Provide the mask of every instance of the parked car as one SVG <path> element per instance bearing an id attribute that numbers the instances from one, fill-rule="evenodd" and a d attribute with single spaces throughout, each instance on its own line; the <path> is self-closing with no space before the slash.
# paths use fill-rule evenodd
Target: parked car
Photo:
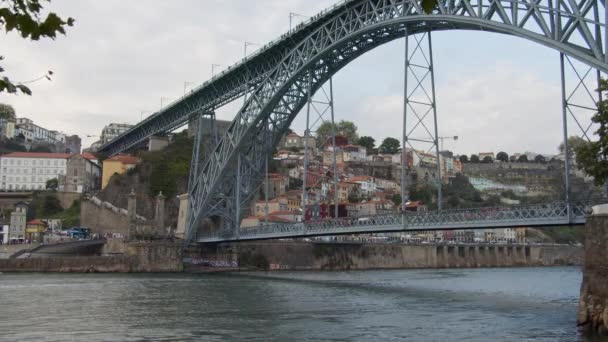
<path id="1" fill-rule="evenodd" d="M 90 236 L 90 229 L 85 227 L 74 227 L 70 229 L 67 232 L 70 238 L 75 239 L 88 239 Z"/>

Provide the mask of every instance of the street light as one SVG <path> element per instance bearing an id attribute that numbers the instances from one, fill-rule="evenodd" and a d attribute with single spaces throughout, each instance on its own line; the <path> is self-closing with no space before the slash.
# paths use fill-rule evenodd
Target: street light
<path id="1" fill-rule="evenodd" d="M 444 140 L 446 139 L 450 139 L 456 141 L 460 138 L 457 136 L 445 136 L 443 137 L 438 137 L 441 141 L 441 149 L 443 152 L 444 148 Z"/>
<path id="2" fill-rule="evenodd" d="M 167 97 L 162 97 L 161 95 L 160 100 L 160 110 L 162 110 L 163 106 L 164 100 L 169 100 L 169 98 Z"/>
<path id="3" fill-rule="evenodd" d="M 193 82 L 185 81 L 184 84 L 184 97 L 186 93 L 186 88 L 190 85 L 191 85 L 195 84 Z"/>
<path id="4" fill-rule="evenodd" d="M 309 16 L 304 15 L 292 12 L 290 12 L 289 15 L 289 31 L 293 30 L 292 29 L 292 21 L 294 17 L 310 18 L 309 17 Z"/>
<path id="5" fill-rule="evenodd" d="M 215 68 L 221 66 L 221 64 L 212 64 L 211 67 L 211 77 L 214 77 L 215 72 Z"/>
<path id="6" fill-rule="evenodd" d="M 147 113 L 152 113 L 152 111 L 148 110 L 146 110 L 140 109 L 140 121 L 144 120 L 143 119 L 143 117 L 144 113 L 149 112 Z M 162 97 L 161 99 L 161 109 L 162 107 Z"/>
<path id="7" fill-rule="evenodd" d="M 247 56 L 247 50 L 248 46 L 260 46 L 261 44 L 245 41 L 244 44 L 244 58 L 248 57 Z"/>

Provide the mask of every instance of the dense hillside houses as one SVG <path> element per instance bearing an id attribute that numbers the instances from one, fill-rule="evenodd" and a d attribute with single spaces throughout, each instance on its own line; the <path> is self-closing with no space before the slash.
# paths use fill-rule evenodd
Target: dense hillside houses
<path id="1" fill-rule="evenodd" d="M 69 135 L 65 133 L 54 130 L 50 130 L 34 123 L 34 121 L 24 117 L 20 118 L 0 118 L 0 142 L 11 141 L 17 145 L 22 147 L 22 150 L 42 149 L 55 153 L 80 153 L 81 149 L 81 138 L 76 135 Z"/>
<path id="2" fill-rule="evenodd" d="M 499 206 L 520 204 L 524 201 L 534 201 L 536 197 L 559 196 L 546 189 L 557 189 L 555 185 L 563 181 L 558 177 L 563 166 L 558 155 L 538 157 L 529 152 L 522 155 L 531 155 L 515 161 L 503 152 L 482 151 L 470 158 L 456 155 L 449 151 L 442 151 L 438 156 L 430 152 L 407 148 L 405 153 L 382 154 L 376 149 L 363 146 L 337 135 L 335 147 L 330 138 L 324 145 L 319 145 L 319 140 L 310 139 L 307 169 L 304 168 L 303 136 L 291 131 L 281 141 L 273 158 L 273 170 L 268 176 L 268 203 L 265 199 L 263 183 L 242 224 L 243 229 L 264 224 L 283 223 L 334 219 L 336 208 L 339 218 L 364 220 L 373 215 L 393 215 L 404 211 L 413 214 L 437 209 L 437 186 L 441 185 L 444 190 L 442 205 L 444 209 L 466 208 L 472 206 Z M 506 229 L 455 230 L 432 232 L 398 233 L 399 238 L 415 242 L 430 241 L 480 242 L 513 243 L 527 241 L 526 228 Z M 402 193 L 401 177 L 403 167 L 407 172 L 406 194 Z M 593 186 L 581 181 L 580 186 Z M 405 207 L 400 205 L 405 196 Z M 304 185 L 306 189 L 305 197 L 302 189 Z"/>

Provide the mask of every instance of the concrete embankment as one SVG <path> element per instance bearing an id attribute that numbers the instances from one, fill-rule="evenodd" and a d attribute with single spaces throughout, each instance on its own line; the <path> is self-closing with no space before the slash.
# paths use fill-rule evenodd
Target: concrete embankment
<path id="1" fill-rule="evenodd" d="M 126 242 L 115 239 L 107 242 L 102 249 L 100 255 L 80 257 L 55 257 L 6 259 L 0 260 L 0 272 L 179 272 L 183 271 L 181 244 L 172 242 L 157 241 Z"/>
<path id="2" fill-rule="evenodd" d="M 223 267 L 234 263 L 241 267 L 255 266 L 274 270 L 350 270 L 383 269 L 438 268 L 512 267 L 528 266 L 583 265 L 583 248 L 576 246 L 534 246 L 512 245 L 422 245 L 388 244 L 330 243 L 284 242 L 259 242 L 257 243 L 243 243 L 235 246 L 221 245 L 203 248 L 200 255 L 191 257 L 199 258 L 206 264 L 218 264 Z"/>
<path id="3" fill-rule="evenodd" d="M 583 271 L 583 282 L 581 288 L 578 317 L 577 316 L 578 323 L 587 333 L 598 333 L 602 335 L 608 335 L 608 215 L 595 215 L 587 218 L 585 236 L 585 261 Z"/>

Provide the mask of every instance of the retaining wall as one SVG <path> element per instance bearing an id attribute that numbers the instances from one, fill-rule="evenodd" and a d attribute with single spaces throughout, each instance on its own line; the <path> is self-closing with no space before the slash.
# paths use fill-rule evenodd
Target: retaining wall
<path id="1" fill-rule="evenodd" d="M 299 270 L 349 270 L 382 269 L 436 268 L 512 267 L 521 266 L 583 265 L 583 248 L 575 246 L 529 246 L 507 245 L 418 245 L 392 244 L 318 243 L 296 242 L 259 242 L 257 243 L 244 243 L 236 245 L 217 245 L 213 248 L 208 246 L 200 251 L 199 259 L 209 261 L 223 261 L 228 264 L 234 260 L 242 267 L 250 266 L 243 264 L 242 260 L 266 260 L 270 269 Z"/>

